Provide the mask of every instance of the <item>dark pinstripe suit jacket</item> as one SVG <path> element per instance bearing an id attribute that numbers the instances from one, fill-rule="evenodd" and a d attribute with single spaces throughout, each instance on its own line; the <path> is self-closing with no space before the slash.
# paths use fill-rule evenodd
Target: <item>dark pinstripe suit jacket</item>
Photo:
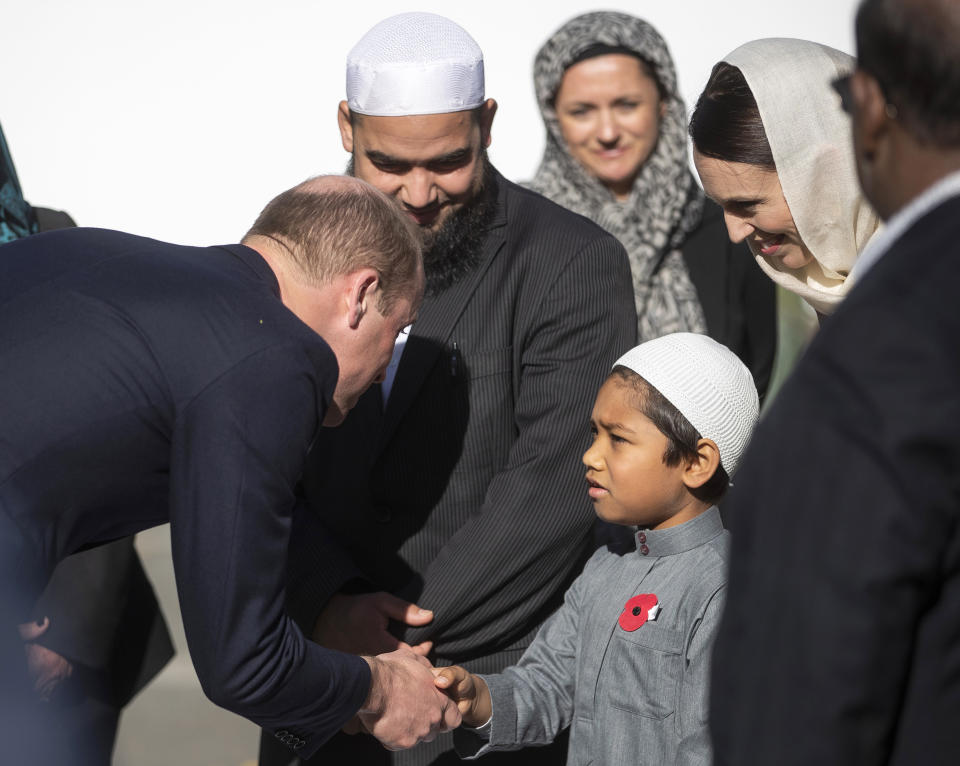
<path id="1" fill-rule="evenodd" d="M 636 323 L 629 266 L 622 245 L 596 225 L 496 175 L 498 212 L 491 226 L 480 265 L 470 276 L 442 293 L 426 299 L 409 337 L 385 411 L 379 386 L 370 389 L 340 429 L 323 429 L 305 480 L 308 500 L 330 530 L 330 556 L 316 563 L 311 582 L 294 595 L 294 609 L 310 625 L 324 600 L 354 577 L 413 600 L 436 613 L 431 625 L 402 632 L 406 642 L 435 641 L 435 663 L 460 662 L 477 669 L 495 671 L 517 659 L 541 622 L 558 604 L 589 553 L 594 515 L 587 498 L 580 459 L 588 441 L 588 421 L 595 394 L 615 358 L 634 343 Z"/>

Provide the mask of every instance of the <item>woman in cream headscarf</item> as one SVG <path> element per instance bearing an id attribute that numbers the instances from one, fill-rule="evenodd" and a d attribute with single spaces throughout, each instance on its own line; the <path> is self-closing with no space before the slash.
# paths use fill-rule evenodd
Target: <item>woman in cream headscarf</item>
<path id="1" fill-rule="evenodd" d="M 694 143 L 694 160 L 706 193 L 722 206 L 731 240 L 746 240 L 762 269 L 777 283 L 799 295 L 821 315 L 833 312 L 851 285 L 850 274 L 857 257 L 881 223 L 861 194 L 855 169 L 849 121 L 830 82 L 855 68 L 852 57 L 817 43 L 791 39 L 767 39 L 750 42 L 736 49 L 714 68 L 691 118 L 690 132 Z"/>
<path id="2" fill-rule="evenodd" d="M 640 341 L 679 331 L 703 332 L 729 347 L 749 366 L 761 393 L 766 389 L 774 356 L 776 329 L 774 289 L 753 263 L 745 247 L 730 245 L 719 208 L 705 199 L 688 165 L 686 108 L 678 92 L 674 63 L 665 42 L 652 26 L 640 18 L 617 12 L 590 12 L 567 21 L 543 44 L 534 61 L 534 86 L 546 129 L 546 148 L 531 187 L 556 202 L 597 222 L 620 240 L 630 257 Z"/>

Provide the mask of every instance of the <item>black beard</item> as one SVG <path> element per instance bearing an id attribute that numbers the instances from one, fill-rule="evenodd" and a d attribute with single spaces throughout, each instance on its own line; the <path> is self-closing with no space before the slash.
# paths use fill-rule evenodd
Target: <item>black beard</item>
<path id="1" fill-rule="evenodd" d="M 423 253 L 427 295 L 435 296 L 471 274 L 480 262 L 489 226 L 496 212 L 496 182 L 491 167 L 485 162 L 482 186 L 476 197 L 452 214 L 432 236 Z"/>
<path id="2" fill-rule="evenodd" d="M 436 231 L 421 230 L 421 240 L 424 245 L 423 258 L 426 287 L 425 295 L 435 296 L 468 276 L 479 264 L 486 239 L 487 230 L 496 212 L 497 185 L 495 174 L 484 152 L 481 158 L 483 176 L 480 189 L 474 197 L 449 216 Z M 354 176 L 354 163 L 351 157 L 346 170 L 346 175 Z"/>

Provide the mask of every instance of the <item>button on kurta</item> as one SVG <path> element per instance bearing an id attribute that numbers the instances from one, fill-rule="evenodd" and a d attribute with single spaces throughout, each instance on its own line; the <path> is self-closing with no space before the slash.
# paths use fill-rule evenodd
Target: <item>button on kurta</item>
<path id="1" fill-rule="evenodd" d="M 644 544 L 640 546 L 640 553 L 645 556 L 649 554 L 649 547 Z"/>

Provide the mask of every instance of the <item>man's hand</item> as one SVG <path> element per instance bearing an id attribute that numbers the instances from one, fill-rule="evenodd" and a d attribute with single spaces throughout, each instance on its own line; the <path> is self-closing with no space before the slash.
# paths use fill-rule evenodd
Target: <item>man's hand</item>
<path id="1" fill-rule="evenodd" d="M 387 630 L 390 619 L 415 627 L 427 624 L 433 619 L 433 613 L 383 591 L 373 593 L 352 595 L 336 594 L 330 599 L 316 621 L 311 639 L 327 648 L 355 654 L 376 655 L 396 650 L 402 643 Z M 411 648 L 416 653 L 425 657 L 432 647 L 432 642 L 428 641 Z"/>
<path id="2" fill-rule="evenodd" d="M 42 701 L 49 701 L 60 686 L 72 675 L 73 667 L 69 661 L 60 655 L 34 642 L 49 629 L 49 619 L 44 617 L 42 622 L 25 623 L 18 626 L 20 636 L 25 644 L 24 648 L 29 673 L 34 682 L 34 688 Z"/>
<path id="3" fill-rule="evenodd" d="M 436 686 L 445 692 L 457 705 L 462 717 L 462 724 L 475 728 L 483 725 L 491 718 L 492 706 L 489 690 L 483 678 L 472 674 L 458 665 L 433 670 Z"/>
<path id="4" fill-rule="evenodd" d="M 371 687 L 366 701 L 358 714 L 359 722 L 389 750 L 409 749 L 421 741 L 430 741 L 439 733 L 457 727 L 460 723 L 461 717 L 456 705 L 436 688 L 430 662 L 405 646 L 395 651 L 375 657 L 364 657 L 371 669 Z"/>

